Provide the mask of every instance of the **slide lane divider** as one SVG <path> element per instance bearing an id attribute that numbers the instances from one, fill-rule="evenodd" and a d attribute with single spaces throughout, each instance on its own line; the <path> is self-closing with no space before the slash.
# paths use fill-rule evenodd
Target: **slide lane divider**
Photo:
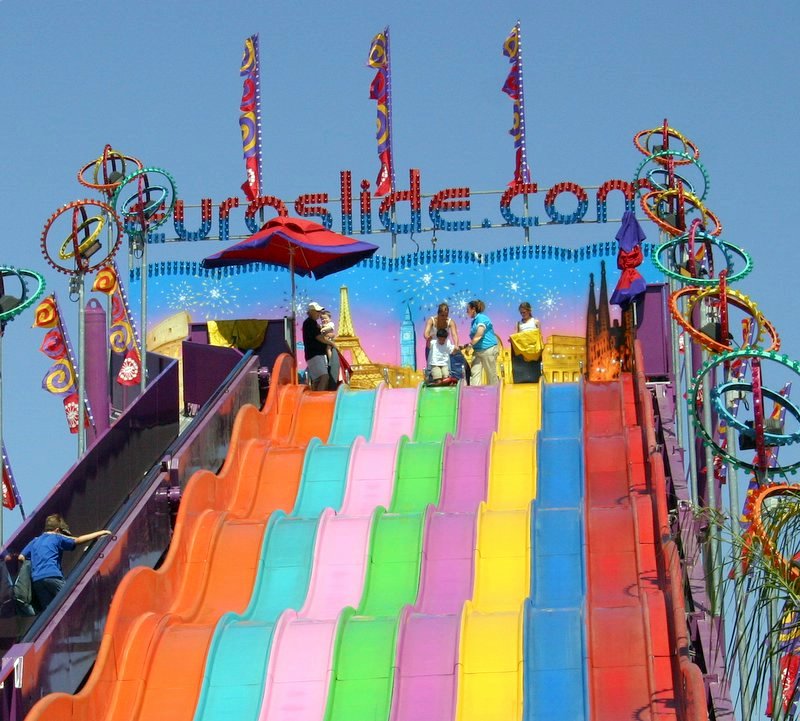
<path id="1" fill-rule="evenodd" d="M 586 668 L 585 617 L 586 596 L 583 515 L 583 492 L 584 482 L 583 459 L 581 385 L 575 384 L 545 384 L 544 390 L 542 430 L 538 439 L 538 494 L 533 504 L 531 585 L 530 596 L 525 605 L 524 686 L 524 721 L 583 721 L 588 718 L 588 685 Z"/>

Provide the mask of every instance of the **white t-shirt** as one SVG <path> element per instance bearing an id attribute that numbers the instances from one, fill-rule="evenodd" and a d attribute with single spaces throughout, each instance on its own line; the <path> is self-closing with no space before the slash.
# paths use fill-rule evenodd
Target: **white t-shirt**
<path id="1" fill-rule="evenodd" d="M 518 331 L 532 330 L 538 328 L 539 324 L 538 320 L 531 316 L 527 321 L 521 322 L 523 321 L 518 322 Z"/>
<path id="2" fill-rule="evenodd" d="M 456 348 L 452 341 L 448 339 L 443 344 L 439 344 L 437 337 L 430 340 L 430 347 L 429 362 L 432 367 L 437 366 L 444 367 L 449 366 L 451 352 Z"/>

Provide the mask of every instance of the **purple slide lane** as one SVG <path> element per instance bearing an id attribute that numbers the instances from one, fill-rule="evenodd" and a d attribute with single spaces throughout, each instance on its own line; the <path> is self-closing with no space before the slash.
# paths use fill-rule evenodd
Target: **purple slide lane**
<path id="1" fill-rule="evenodd" d="M 469 440 L 447 438 L 445 449 L 442 492 L 439 510 L 429 515 L 425 529 L 420 589 L 416 606 L 404 608 L 400 623 L 395 680 L 391 714 L 392 721 L 410 721 L 423 718 L 427 721 L 450 721 L 454 716 L 456 695 L 455 690 L 461 608 L 472 592 L 477 507 L 486 498 L 490 440 L 497 423 L 497 387 L 462 387 L 458 428 Z"/>
<path id="2" fill-rule="evenodd" d="M 375 443 L 394 443 L 403 435 L 413 438 L 416 421 L 419 388 L 390 388 L 382 383 L 377 390 L 371 441 Z"/>
<path id="3" fill-rule="evenodd" d="M 488 440 L 497 427 L 499 411 L 500 385 L 488 386 L 470 386 L 462 385 L 459 401 L 458 420 L 456 437 L 460 440 Z"/>
<path id="4" fill-rule="evenodd" d="M 325 516 L 318 535 L 307 599 L 299 612 L 289 611 L 283 613 L 277 623 L 267 671 L 264 696 L 259 718 L 274 721 L 305 721 L 322 718 L 325 711 L 332 663 L 331 658 L 339 615 L 346 606 L 357 606 L 362 594 L 369 543 L 369 532 L 373 513 L 376 507 L 390 505 L 394 485 L 397 443 L 366 443 L 361 437 L 354 442 L 342 510 L 339 514 Z M 403 425 L 395 418 L 398 427 Z"/>

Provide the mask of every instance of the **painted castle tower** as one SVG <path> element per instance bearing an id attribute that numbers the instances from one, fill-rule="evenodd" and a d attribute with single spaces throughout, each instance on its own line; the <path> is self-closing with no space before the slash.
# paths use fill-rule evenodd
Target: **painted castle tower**
<path id="1" fill-rule="evenodd" d="M 622 323 L 616 320 L 611 322 L 606 275 L 605 261 L 601 261 L 601 268 L 599 298 L 595 298 L 595 289 L 594 274 L 590 274 L 589 291 L 586 320 L 586 370 L 588 379 L 593 381 L 612 380 L 618 377 L 621 371 L 629 370 L 633 344 L 633 330 L 631 320 L 631 311 L 627 310 L 622 313 Z"/>

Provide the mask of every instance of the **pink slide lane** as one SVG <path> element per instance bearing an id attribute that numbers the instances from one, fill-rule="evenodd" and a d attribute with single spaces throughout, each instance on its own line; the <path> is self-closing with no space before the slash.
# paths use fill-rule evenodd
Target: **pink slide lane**
<path id="1" fill-rule="evenodd" d="M 332 662 L 333 647 L 339 615 L 346 606 L 357 606 L 362 594 L 369 543 L 369 532 L 374 510 L 379 506 L 388 507 L 392 498 L 397 450 L 397 443 L 370 444 L 358 437 L 353 446 L 344 501 L 340 514 L 325 514 L 318 533 L 307 599 L 299 612 L 285 611 L 278 620 L 268 666 L 264 696 L 259 718 L 263 721 L 305 721 L 322 718 L 325 712 Z"/>
<path id="2" fill-rule="evenodd" d="M 371 441 L 375 443 L 394 443 L 403 435 L 413 438 L 416 421 L 419 388 L 390 388 L 383 383 L 378 389 L 376 396 L 373 427 Z"/>
<path id="3" fill-rule="evenodd" d="M 491 431 L 487 422 L 485 426 L 474 425 L 474 433 L 483 440 L 455 440 L 450 437 L 446 441 L 440 510 L 429 514 L 426 520 L 420 588 L 416 606 L 405 608 L 401 615 L 391 721 L 450 721 L 454 716 L 461 606 L 472 594 L 477 507 L 486 496 Z"/>
<path id="4" fill-rule="evenodd" d="M 489 440 L 492 433 L 496 430 L 499 412 L 499 385 L 485 386 L 470 386 L 462 385 L 460 393 L 457 432 L 456 437 L 460 440 Z"/>

